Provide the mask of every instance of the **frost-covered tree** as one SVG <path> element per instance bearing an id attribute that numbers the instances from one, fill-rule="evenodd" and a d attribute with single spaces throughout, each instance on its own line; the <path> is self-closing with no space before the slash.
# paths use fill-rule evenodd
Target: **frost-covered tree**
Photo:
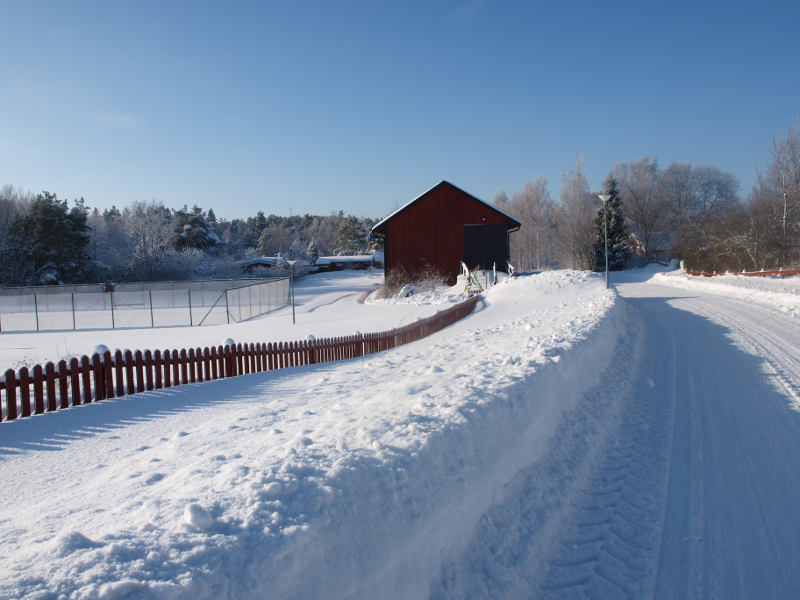
<path id="1" fill-rule="evenodd" d="M 307 260 L 306 254 L 306 250 L 305 246 L 300 238 L 298 236 L 292 243 L 284 254 L 283 256 L 288 260 Z"/>
<path id="2" fill-rule="evenodd" d="M 364 227 L 357 217 L 352 215 L 348 215 L 340 227 L 338 237 L 339 244 L 335 254 L 340 255 L 356 255 L 365 253 L 367 250 L 367 235 Z"/>
<path id="3" fill-rule="evenodd" d="M 172 255 L 175 235 L 173 219 L 170 210 L 164 207 L 163 203 L 153 200 L 148 202 L 142 201 L 135 201 L 123 211 L 127 247 L 130 264 L 135 277 L 144 280 L 156 280 L 160 278 L 161 274 Z"/>
<path id="4" fill-rule="evenodd" d="M 17 262 L 17 272 L 11 278 L 16 285 L 21 283 L 41 285 L 84 282 L 87 274 L 86 266 L 90 259 L 86 250 L 91 235 L 86 226 L 87 212 L 82 199 L 76 201 L 70 210 L 66 200 L 59 201 L 56 195 L 45 191 L 33 200 L 27 213 L 16 217 L 8 227 L 9 252 L 3 259 Z"/>
<path id="5" fill-rule="evenodd" d="M 204 211 L 195 204 L 190 211 L 185 204 L 182 209 L 173 212 L 173 216 L 175 223 L 175 239 L 173 243 L 176 250 L 183 251 L 193 249 L 209 251 L 215 250 L 220 243 L 219 238 L 208 221 Z"/>
<path id="6" fill-rule="evenodd" d="M 317 245 L 316 239 L 312 239 L 308 246 L 306 254 L 311 265 L 315 265 L 320 255 L 319 249 Z"/>
<path id="7" fill-rule="evenodd" d="M 560 264 L 583 270 L 591 269 L 594 262 L 594 231 L 593 224 L 595 205 L 582 165 L 582 154 L 577 154 L 574 169 L 567 173 L 561 172 L 560 206 L 557 216 L 556 242 Z"/>

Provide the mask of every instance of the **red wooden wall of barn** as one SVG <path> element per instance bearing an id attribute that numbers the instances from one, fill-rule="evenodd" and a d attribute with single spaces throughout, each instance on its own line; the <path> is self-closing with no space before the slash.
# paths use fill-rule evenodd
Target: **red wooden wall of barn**
<path id="1" fill-rule="evenodd" d="M 441 184 L 388 222 L 383 228 L 386 234 L 385 258 L 387 271 L 398 264 L 419 268 L 425 266 L 425 261 L 438 266 L 450 277 L 449 283 L 453 285 L 460 271 L 460 263 L 463 258 L 463 225 L 492 225 L 507 223 L 507 218 L 483 204 L 474 200 L 456 188 Z"/>

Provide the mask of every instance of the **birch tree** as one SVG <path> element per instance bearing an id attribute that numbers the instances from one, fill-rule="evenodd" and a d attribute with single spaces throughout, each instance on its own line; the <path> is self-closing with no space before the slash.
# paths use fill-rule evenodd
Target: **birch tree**
<path id="1" fill-rule="evenodd" d="M 174 225 L 170 210 L 165 207 L 163 203 L 152 200 L 148 202 L 142 201 L 135 201 L 123 211 L 124 228 L 130 262 L 136 276 L 143 280 L 157 280 L 161 271 L 170 257 L 175 236 Z"/>
<path id="2" fill-rule="evenodd" d="M 575 159 L 574 169 L 565 174 L 562 169 L 560 176 L 561 182 L 560 207 L 557 212 L 555 241 L 559 260 L 562 265 L 568 265 L 581 270 L 591 270 L 594 266 L 593 223 L 596 206 L 583 169 L 582 154 L 578 154 Z"/>

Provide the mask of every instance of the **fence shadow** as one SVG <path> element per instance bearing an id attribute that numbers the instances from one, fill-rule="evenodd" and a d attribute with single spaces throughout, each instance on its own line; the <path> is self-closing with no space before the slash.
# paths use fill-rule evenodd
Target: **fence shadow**
<path id="1" fill-rule="evenodd" d="M 265 395 L 262 387 L 288 375 L 299 375 L 331 367 L 325 363 L 314 365 L 299 366 L 289 371 L 265 371 L 247 376 L 179 386 L 97 401 L 91 403 L 3 423 L 0 439 L 0 461 L 13 455 L 34 451 L 55 452 L 66 450 L 71 442 L 80 439 L 105 435 L 137 423 L 147 422 L 203 408 L 216 407 L 225 411 L 225 405 L 242 398 Z"/>

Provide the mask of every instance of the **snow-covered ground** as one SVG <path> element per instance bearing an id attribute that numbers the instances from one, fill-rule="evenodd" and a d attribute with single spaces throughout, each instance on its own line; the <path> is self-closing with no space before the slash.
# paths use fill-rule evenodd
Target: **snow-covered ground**
<path id="1" fill-rule="evenodd" d="M 800 277 L 794 276 L 781 279 L 777 276 L 758 277 L 726 274 L 712 277 L 692 276 L 682 271 L 674 271 L 667 273 L 657 273 L 651 281 L 660 285 L 669 286 L 700 293 L 710 293 L 752 303 L 765 305 L 782 311 L 800 317 Z"/>
<path id="2" fill-rule="evenodd" d="M 305 339 L 310 334 L 318 338 L 350 335 L 357 331 L 381 331 L 404 325 L 418 317 L 425 318 L 438 309 L 429 298 L 416 298 L 407 303 L 386 306 L 364 305 L 355 302 L 382 282 L 382 271 L 342 271 L 309 276 L 297 282 L 295 290 L 295 316 L 296 324 L 292 325 L 292 307 L 288 306 L 240 324 L 161 328 L 70 330 L 16 333 L 0 332 L 0 369 L 56 361 L 66 356 L 90 354 L 99 343 L 113 349 L 175 349 L 219 345 L 228 337 L 239 343 L 273 342 Z M 442 302 L 454 297 L 448 293 L 442 293 Z"/>
<path id="3" fill-rule="evenodd" d="M 720 283 L 642 271 L 611 275 L 617 290 L 606 290 L 602 276 L 564 270 L 519 278 L 490 289 L 471 316 L 425 340 L 359 359 L 161 390 L 0 424 L 0 476 L 5 506 L 0 513 L 0 598 L 568 598 L 799 597 L 800 476 L 800 325 L 787 313 L 735 291 L 719 292 Z M 134 348 L 209 344 L 225 337 L 253 341 L 381 330 L 431 313 L 450 295 L 417 298 L 413 303 L 357 302 L 378 280 L 355 280 L 353 273 L 329 280 L 307 279 L 297 326 L 283 313 L 226 329 L 175 329 L 171 335 L 214 334 L 211 341 L 172 342 L 159 330 L 104 333 L 123 336 L 84 342 Z M 786 281 L 746 280 L 767 297 Z"/>

